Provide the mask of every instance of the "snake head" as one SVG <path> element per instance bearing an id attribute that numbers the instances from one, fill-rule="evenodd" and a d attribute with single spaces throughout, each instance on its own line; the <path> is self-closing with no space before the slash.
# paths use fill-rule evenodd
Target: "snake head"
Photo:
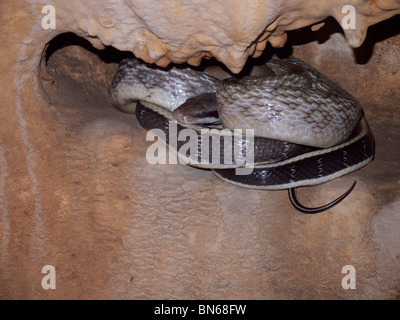
<path id="1" fill-rule="evenodd" d="M 218 122 L 219 120 L 218 116 L 217 101 L 215 93 L 204 93 L 195 97 L 187 99 L 185 102 L 173 111 L 173 115 L 176 120 L 181 123 L 186 124 L 212 124 Z"/>

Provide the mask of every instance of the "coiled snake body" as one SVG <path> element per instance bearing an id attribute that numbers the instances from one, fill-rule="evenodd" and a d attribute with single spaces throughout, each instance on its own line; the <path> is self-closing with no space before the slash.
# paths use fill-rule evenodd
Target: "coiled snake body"
<path id="1" fill-rule="evenodd" d="M 295 188 L 319 184 L 347 174 L 368 164 L 374 158 L 374 140 L 356 99 L 316 70 L 301 60 L 292 57 L 287 59 L 273 58 L 266 64 L 266 75 L 239 79 L 219 80 L 207 74 L 187 68 L 160 69 L 134 60 L 122 60 L 110 88 L 111 99 L 115 107 L 127 112 L 135 112 L 140 123 L 146 129 L 159 129 L 164 134 L 159 137 L 183 160 L 195 166 L 213 169 L 217 176 L 226 181 L 243 187 L 272 190 L 289 188 L 289 195 L 293 205 L 299 210 L 308 213 L 322 212 L 341 201 L 352 189 L 354 185 L 344 194 L 333 202 L 319 208 L 308 208 L 301 205 L 296 198 Z M 239 143 L 243 149 L 242 156 L 252 155 L 252 162 L 238 162 L 236 157 L 223 155 L 223 146 L 218 140 L 218 148 L 202 148 L 202 129 L 213 127 L 210 136 L 217 139 L 229 136 L 232 142 L 231 150 Z M 186 141 L 172 141 L 169 128 L 173 123 L 179 134 L 189 128 L 196 133 L 197 149 L 190 156 L 180 150 Z M 235 129 L 253 129 L 256 137 L 252 142 L 244 135 L 239 137 Z M 252 167 L 251 174 L 238 175 L 234 169 L 243 166 Z M 209 161 L 218 157 L 218 164 Z"/>

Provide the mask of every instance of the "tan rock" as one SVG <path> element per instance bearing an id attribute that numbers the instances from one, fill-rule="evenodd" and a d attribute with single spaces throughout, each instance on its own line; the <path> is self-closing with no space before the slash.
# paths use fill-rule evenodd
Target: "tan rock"
<path id="1" fill-rule="evenodd" d="M 256 1 L 229 0 L 215 1 L 183 1 L 178 0 L 162 1 L 136 0 L 122 1 L 95 0 L 85 1 L 72 0 L 67 2 L 62 0 L 56 0 L 51 3 L 56 10 L 57 20 L 57 33 L 72 31 L 87 39 L 97 48 L 111 45 L 120 50 L 127 50 L 148 62 L 164 66 L 171 62 L 178 63 L 188 62 L 197 66 L 203 57 L 215 57 L 234 72 L 239 72 L 249 56 L 257 57 L 264 51 L 267 41 L 275 47 L 281 47 L 285 44 L 287 31 L 309 26 L 320 22 L 329 16 L 333 16 L 339 23 L 347 26 L 349 13 L 353 15 L 355 29 L 344 29 L 350 47 L 358 47 L 363 43 L 369 26 L 400 13 L 400 6 L 398 2 L 386 0 L 354 1 L 339 0 L 322 2 L 293 0 L 289 2 L 280 0 Z M 39 1 L 36 7 L 36 18 L 41 19 Z"/>

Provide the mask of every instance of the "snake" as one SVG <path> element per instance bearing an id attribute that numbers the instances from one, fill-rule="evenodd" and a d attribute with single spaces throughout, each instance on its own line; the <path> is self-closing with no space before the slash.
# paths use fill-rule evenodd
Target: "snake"
<path id="1" fill-rule="evenodd" d="M 157 67 L 137 59 L 122 60 L 110 85 L 110 96 L 112 104 L 119 110 L 135 114 L 141 126 L 157 135 L 181 161 L 194 167 L 210 169 L 222 180 L 241 187 L 266 190 L 277 190 L 288 189 L 290 202 L 299 211 L 312 214 L 328 210 L 343 200 L 353 190 L 355 183 L 341 196 L 329 203 L 318 207 L 307 207 L 297 200 L 296 188 L 322 184 L 362 168 L 374 159 L 375 141 L 359 102 L 349 93 L 303 60 L 293 57 L 282 59 L 273 56 L 264 66 L 262 74 L 218 79 L 205 72 L 178 65 L 166 68 Z M 247 169 L 246 173 L 238 175 L 238 169 Z M 205 145 L 203 141 L 211 141 L 211 148 Z M 185 148 L 190 137 L 190 148 Z M 176 139 L 183 135 L 186 139 Z"/>

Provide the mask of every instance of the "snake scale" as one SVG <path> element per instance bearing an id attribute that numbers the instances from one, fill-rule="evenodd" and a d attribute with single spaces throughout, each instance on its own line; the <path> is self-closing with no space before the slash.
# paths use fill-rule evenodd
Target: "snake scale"
<path id="1" fill-rule="evenodd" d="M 309 208 L 300 204 L 296 197 L 296 187 L 320 184 L 362 168 L 373 160 L 375 150 L 374 139 L 357 100 L 346 91 L 302 60 L 292 57 L 285 59 L 274 57 L 267 62 L 263 75 L 219 80 L 205 73 L 188 68 L 172 67 L 165 69 L 152 66 L 135 59 L 126 59 L 121 62 L 110 88 L 110 94 L 113 105 L 122 111 L 136 113 L 139 123 L 147 130 L 159 130 L 162 134 L 158 135 L 182 161 L 196 167 L 211 169 L 220 179 L 242 187 L 269 190 L 288 189 L 290 199 L 295 208 L 305 213 L 316 213 L 329 209 L 345 198 L 354 187 L 355 182 L 348 191 L 334 201 L 321 207 Z M 179 136 L 188 130 L 194 131 L 195 148 L 182 150 L 188 140 L 171 137 L 171 128 L 175 128 Z M 204 148 L 204 129 L 208 129 L 206 137 L 212 141 L 211 148 Z M 237 168 L 251 168 L 247 174 L 237 174 Z M 239 157 L 233 152 L 239 145 L 240 149 Z M 250 137 L 243 133 L 252 128 Z"/>

